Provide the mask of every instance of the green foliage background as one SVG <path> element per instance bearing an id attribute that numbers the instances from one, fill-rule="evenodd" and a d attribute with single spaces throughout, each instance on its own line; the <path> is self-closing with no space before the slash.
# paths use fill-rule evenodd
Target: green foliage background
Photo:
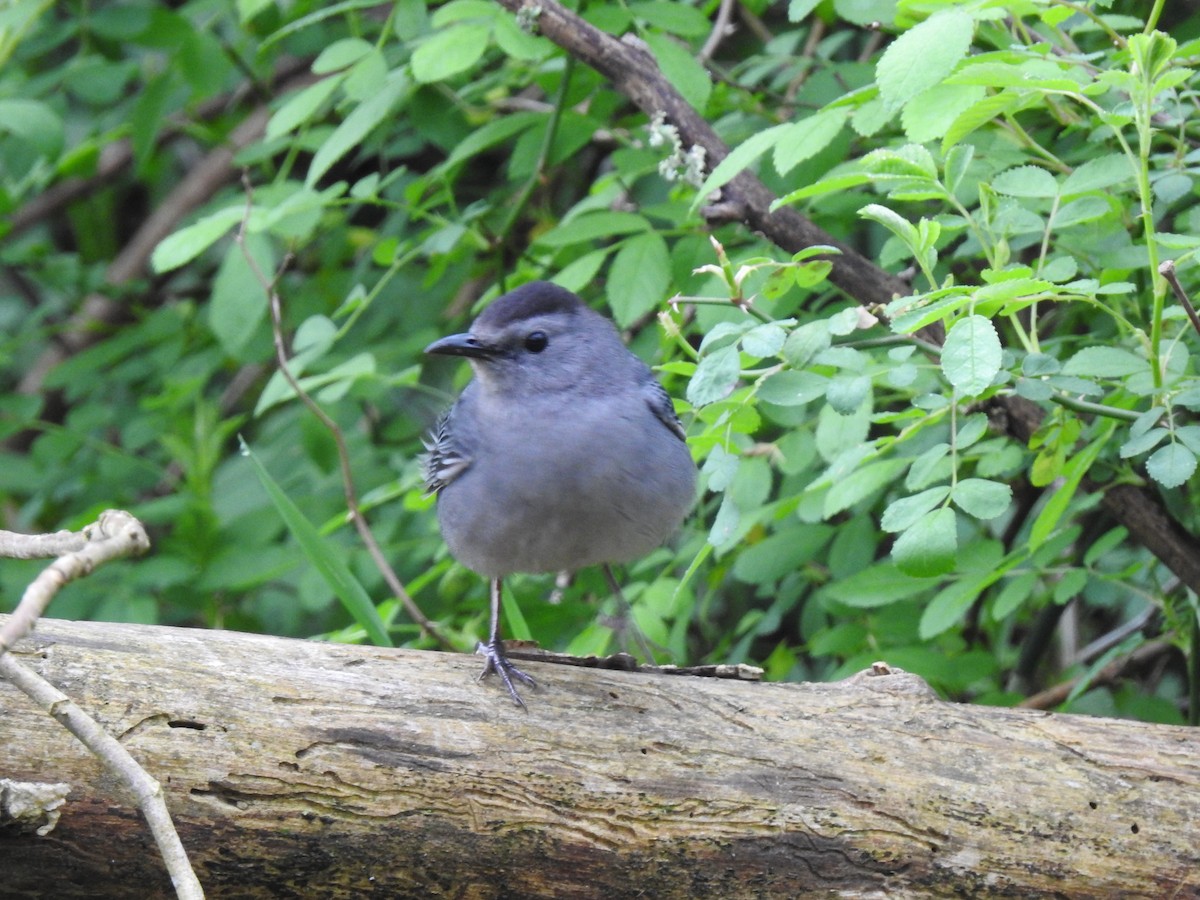
<path id="1" fill-rule="evenodd" d="M 0 497 L 9 530 L 79 528 L 107 507 L 129 508 L 152 529 L 154 556 L 98 573 L 57 599 L 52 615 L 364 638 L 376 608 L 393 642 L 432 646 L 399 609 L 347 520 L 334 441 L 275 372 L 267 296 L 251 265 L 275 274 L 294 372 L 346 436 L 356 486 L 383 549 L 418 604 L 465 650 L 486 627 L 484 583 L 448 558 L 420 478 L 421 436 L 468 376 L 464 367 L 420 355 L 428 341 L 465 326 L 483 303 L 527 279 L 552 278 L 608 311 L 678 399 L 705 490 L 677 542 L 629 568 L 624 578 L 641 629 L 672 662 L 754 661 L 774 679 L 837 679 L 881 658 L 919 673 L 949 697 L 1008 705 L 1047 685 L 1076 678 L 1064 708 L 1171 722 L 1196 716 L 1196 595 L 1100 509 L 1098 485 L 1145 484 L 1191 536 L 1196 534 L 1197 332 L 1157 267 L 1174 259 L 1185 292 L 1197 287 L 1197 16 L 1157 2 L 806 0 L 733 3 L 735 30 L 710 47 L 719 2 L 580 2 L 576 9 L 604 32 L 637 35 L 667 77 L 733 150 L 716 168 L 538 33 L 536 12 L 517 19 L 490 0 L 311 3 L 238 2 L 54 4 L 17 0 L 0 13 L 0 259 Z M 914 292 L 870 313 L 828 284 L 829 256 L 785 253 L 739 223 L 710 225 L 703 216 L 708 196 L 746 166 L 821 228 L 910 280 Z M 512 579 L 522 615 L 508 632 L 577 654 L 613 650 L 608 594 L 599 573 L 583 572 L 559 592 L 547 577 Z M 204 185 L 133 278 L 115 263 L 152 215 L 172 215 L 188 177 Z M 1045 409 L 1043 425 L 1026 445 L 988 416 L 990 398 L 1016 394 Z M 0 609 L 12 608 L 35 566 L 7 561 L 0 569 Z M 1119 679 L 1094 680 L 1103 665 L 1140 653 L 1149 663 Z M 109 297 L 100 315 L 83 299 Z"/>

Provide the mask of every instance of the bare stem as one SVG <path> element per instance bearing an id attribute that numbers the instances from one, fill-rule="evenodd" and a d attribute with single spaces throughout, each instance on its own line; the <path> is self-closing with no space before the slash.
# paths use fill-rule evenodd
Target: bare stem
<path id="1" fill-rule="evenodd" d="M 278 274 L 269 280 L 246 247 L 244 237 L 253 195 L 248 176 L 244 174 L 242 180 L 247 199 L 247 215 L 243 217 L 236 238 L 246 261 L 268 298 L 277 363 L 283 376 L 302 403 L 330 433 L 335 443 L 339 461 L 348 516 L 390 589 L 421 629 L 447 650 L 456 648 L 423 613 L 408 593 L 384 554 L 361 510 L 353 478 L 349 453 L 342 430 L 303 388 L 290 370 L 282 323 L 282 302 L 277 289 Z M 290 259 L 285 259 L 280 268 L 281 273 L 286 267 Z"/>

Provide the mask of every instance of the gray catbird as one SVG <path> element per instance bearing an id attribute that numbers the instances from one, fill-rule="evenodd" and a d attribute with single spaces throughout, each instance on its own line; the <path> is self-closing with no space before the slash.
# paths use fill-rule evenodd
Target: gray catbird
<path id="1" fill-rule="evenodd" d="M 535 684 L 506 658 L 500 635 L 500 581 L 507 574 L 572 571 L 596 564 L 606 566 L 636 559 L 663 543 L 679 525 L 694 501 L 696 470 L 684 441 L 685 434 L 668 396 L 646 365 L 624 346 L 613 324 L 569 291 L 549 283 L 533 281 L 501 297 L 483 311 L 467 333 L 448 336 L 429 345 L 424 352 L 468 357 L 475 376 L 437 425 L 426 456 L 426 485 L 438 495 L 437 511 L 443 537 L 455 558 L 490 581 L 491 621 L 489 640 L 478 648 L 488 658 L 480 678 L 497 671 L 516 703 L 524 706 L 512 678 Z"/>

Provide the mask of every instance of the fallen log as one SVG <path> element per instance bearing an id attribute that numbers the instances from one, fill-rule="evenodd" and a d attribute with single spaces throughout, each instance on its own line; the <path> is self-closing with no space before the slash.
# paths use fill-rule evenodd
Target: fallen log
<path id="1" fill-rule="evenodd" d="M 765 684 L 527 663 L 540 685 L 523 712 L 493 683 L 476 684 L 480 661 L 472 656 L 340 645 L 204 630 L 43 620 L 13 655 L 54 683 L 109 729 L 160 783 L 201 882 L 210 897 L 658 897 L 934 896 L 1193 897 L 1200 891 L 1200 735 L 1189 728 L 941 702 L 913 675 L 867 673 L 837 684 Z M 7 897 L 169 897 L 171 887 L 139 813 L 94 758 L 10 685 L 0 681 L 0 779 L 70 787 L 55 825 L 40 830 L 0 818 L 0 895 Z"/>

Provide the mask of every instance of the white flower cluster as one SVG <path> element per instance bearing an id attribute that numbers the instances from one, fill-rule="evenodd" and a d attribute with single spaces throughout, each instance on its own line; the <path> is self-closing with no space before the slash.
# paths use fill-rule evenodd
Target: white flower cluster
<path id="1" fill-rule="evenodd" d="M 698 188 L 704 181 L 706 151 L 702 146 L 694 145 L 685 151 L 682 145 L 677 127 L 666 122 L 664 112 L 658 112 L 648 126 L 649 133 L 648 142 L 650 147 L 670 146 L 671 154 L 659 162 L 658 169 L 661 176 L 668 181 L 680 180 Z"/>

